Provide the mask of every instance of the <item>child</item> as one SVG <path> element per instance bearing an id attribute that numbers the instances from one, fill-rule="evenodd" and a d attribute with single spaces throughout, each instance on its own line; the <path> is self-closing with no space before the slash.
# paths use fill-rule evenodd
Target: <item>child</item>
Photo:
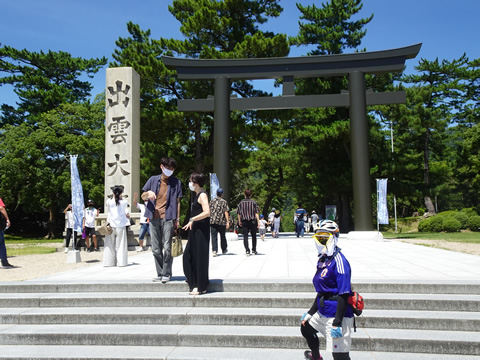
<path id="1" fill-rule="evenodd" d="M 260 215 L 260 220 L 258 226 L 260 237 L 262 241 L 265 241 L 266 227 L 267 222 L 264 218 L 264 214 Z"/>

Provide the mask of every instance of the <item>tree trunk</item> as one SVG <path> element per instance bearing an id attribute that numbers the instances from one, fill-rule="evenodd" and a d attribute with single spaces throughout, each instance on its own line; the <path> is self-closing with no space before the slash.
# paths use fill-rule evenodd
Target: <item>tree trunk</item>
<path id="1" fill-rule="evenodd" d="M 56 211 L 51 206 L 49 209 L 49 220 L 47 225 L 48 229 L 48 234 L 44 238 L 51 239 L 55 238 L 55 233 L 56 215 Z"/>
<path id="2" fill-rule="evenodd" d="M 430 130 L 427 128 L 425 136 L 424 149 L 424 178 L 425 192 L 427 192 L 429 187 L 429 138 Z M 428 213 L 435 214 L 436 212 L 433 203 L 431 199 L 428 195 L 424 195 L 424 202 Z"/>
<path id="3" fill-rule="evenodd" d="M 344 193 L 342 193 L 337 196 L 337 204 L 339 204 L 337 211 L 338 211 L 337 217 L 339 226 L 342 233 L 347 233 L 352 230 L 352 225 L 350 219 L 350 208 L 349 203 L 350 203 L 348 195 Z"/>
<path id="4" fill-rule="evenodd" d="M 425 133 L 424 150 L 424 183 L 427 187 L 429 184 L 429 136 L 430 132 L 428 128 Z"/>
<path id="5" fill-rule="evenodd" d="M 196 172 L 203 173 L 204 169 L 204 166 L 202 154 L 202 142 L 201 125 L 201 121 L 197 119 L 195 121 L 195 161 L 196 159 L 194 168 Z"/>
<path id="6" fill-rule="evenodd" d="M 434 214 L 436 213 L 435 208 L 431 199 L 429 196 L 425 196 L 424 199 L 425 205 L 428 213 Z"/>
<path id="7" fill-rule="evenodd" d="M 276 194 L 278 194 L 284 182 L 283 171 L 282 167 L 277 170 L 279 174 L 278 179 L 275 183 L 275 186 L 273 186 L 265 201 L 263 209 L 263 214 L 264 214 L 268 215 L 270 206 Z"/>

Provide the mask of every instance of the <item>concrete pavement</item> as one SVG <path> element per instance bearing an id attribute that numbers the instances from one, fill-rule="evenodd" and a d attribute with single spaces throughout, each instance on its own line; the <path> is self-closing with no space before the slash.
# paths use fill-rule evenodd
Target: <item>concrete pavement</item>
<path id="1" fill-rule="evenodd" d="M 357 240 L 348 240 L 343 234 L 339 241 L 339 245 L 352 266 L 352 282 L 403 282 L 418 283 L 433 282 L 438 283 L 445 282 L 480 283 L 480 256 L 472 255 L 385 239 L 381 241 Z M 261 281 L 269 280 L 286 281 L 310 281 L 314 273 L 317 259 L 316 248 L 310 234 L 306 234 L 304 238 L 298 238 L 292 233 L 282 233 L 279 238 L 272 238 L 269 234 L 264 242 L 258 239 L 257 251 L 258 255 L 246 256 L 242 238 L 228 241 L 228 254 L 210 258 L 209 273 L 211 280 L 218 279 L 230 281 L 240 280 Z M 156 275 L 151 250 L 129 258 L 129 265 L 125 267 L 104 267 L 100 264 L 26 281 L 29 282 L 62 282 L 151 281 Z M 182 257 L 177 257 L 173 263 L 173 281 L 184 281 Z"/>

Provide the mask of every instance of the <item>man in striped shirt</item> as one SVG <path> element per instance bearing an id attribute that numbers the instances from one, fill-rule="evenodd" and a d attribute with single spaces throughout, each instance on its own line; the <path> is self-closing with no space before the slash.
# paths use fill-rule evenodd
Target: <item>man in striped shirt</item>
<path id="1" fill-rule="evenodd" d="M 238 203 L 237 212 L 238 223 L 243 229 L 243 234 L 244 244 L 246 251 L 246 255 L 249 256 L 250 252 L 248 240 L 248 234 L 250 230 L 252 239 L 252 252 L 255 256 L 257 254 L 256 247 L 256 234 L 258 226 L 259 220 L 259 207 L 255 201 L 252 198 L 251 200 L 252 192 L 249 188 L 244 191 L 245 198 Z"/>

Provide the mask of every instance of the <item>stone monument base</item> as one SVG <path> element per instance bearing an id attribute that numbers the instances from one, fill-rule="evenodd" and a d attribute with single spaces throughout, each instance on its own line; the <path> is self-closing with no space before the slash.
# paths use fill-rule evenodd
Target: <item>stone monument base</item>
<path id="1" fill-rule="evenodd" d="M 69 250 L 69 251 L 67 254 L 67 258 L 66 263 L 77 263 L 81 262 L 80 250 Z"/>

